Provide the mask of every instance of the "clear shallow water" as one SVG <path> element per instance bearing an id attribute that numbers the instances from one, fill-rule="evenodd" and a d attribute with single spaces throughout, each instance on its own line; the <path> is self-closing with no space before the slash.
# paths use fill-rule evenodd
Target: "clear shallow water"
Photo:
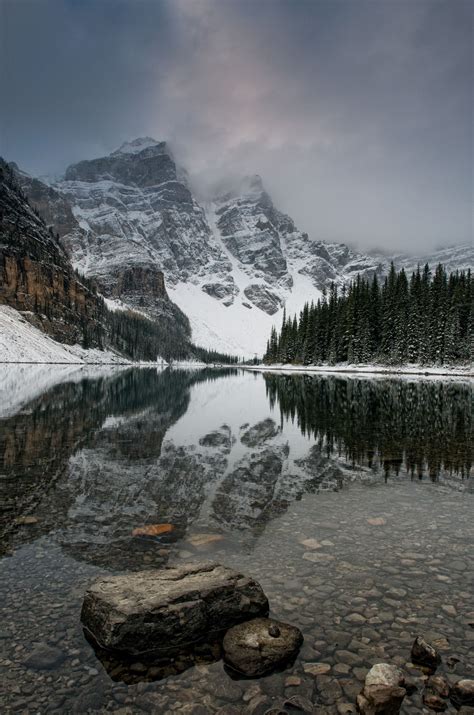
<path id="1" fill-rule="evenodd" d="M 386 660 L 406 666 L 412 640 L 419 631 L 437 642 L 446 661 L 452 655 L 459 661 L 444 669 L 450 678 L 473 677 L 474 607 L 472 440 L 472 387 L 468 382 L 375 378 L 262 375 L 229 370 L 209 371 L 100 370 L 86 378 L 81 370 L 20 368 L 5 367 L 0 443 L 1 584 L 0 671 L 2 709 L 7 712 L 157 712 L 200 713 L 261 712 L 297 693 L 318 704 L 318 712 L 337 713 L 340 703 L 354 702 L 370 664 Z M 254 681 L 233 681 L 224 671 L 217 653 L 202 653 L 195 662 L 184 657 L 150 673 L 140 662 L 125 670 L 98 658 L 83 636 L 79 618 L 84 590 L 97 574 L 171 565 L 187 559 L 221 561 L 259 579 L 269 598 L 273 616 L 300 626 L 306 638 L 296 663 L 284 672 Z M 40 643 L 54 647 L 57 658 L 49 670 L 29 666 L 28 657 Z M 132 536 L 134 528 L 170 522 L 174 529 L 156 539 Z M 403 712 L 421 712 L 421 672 L 409 669 L 420 688 L 404 701 Z M 313 662 L 328 664 L 330 671 L 316 677 L 304 670 Z M 25 524 L 25 516 L 35 516 L 35 523 Z"/>

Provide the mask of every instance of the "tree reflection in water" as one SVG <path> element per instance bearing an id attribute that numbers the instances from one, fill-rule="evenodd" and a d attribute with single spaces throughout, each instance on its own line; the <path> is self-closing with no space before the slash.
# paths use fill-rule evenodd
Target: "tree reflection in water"
<path id="1" fill-rule="evenodd" d="M 281 375 L 266 373 L 264 377 L 271 406 L 279 406 L 282 420 L 295 421 L 303 434 L 313 437 L 327 455 L 340 454 L 354 464 L 381 465 L 387 475 L 392 472 L 398 474 L 401 467 L 405 467 L 411 475 L 421 477 L 426 473 L 435 481 L 442 470 L 468 477 L 472 464 L 473 424 L 473 389 L 469 383 L 397 379 L 388 378 L 378 379 L 298 375 Z"/>

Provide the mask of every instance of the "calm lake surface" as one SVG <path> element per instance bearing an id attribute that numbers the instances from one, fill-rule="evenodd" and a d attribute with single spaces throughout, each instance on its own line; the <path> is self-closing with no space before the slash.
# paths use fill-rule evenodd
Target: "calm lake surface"
<path id="1" fill-rule="evenodd" d="M 474 676 L 474 481 L 471 475 L 474 383 L 467 381 L 377 377 L 256 374 L 233 369 L 184 371 L 2 365 L 0 369 L 0 711 L 8 713 L 184 713 L 192 715 L 262 713 L 296 695 L 310 700 L 320 713 L 348 713 L 372 663 L 386 661 L 406 667 L 417 689 L 405 699 L 402 713 L 420 713 L 423 673 L 410 665 L 410 647 L 419 632 L 443 652 L 443 671 L 450 680 Z M 99 656 L 84 638 L 79 618 L 84 590 L 97 575 L 173 565 L 188 560 L 217 560 L 258 579 L 269 598 L 272 616 L 299 626 L 306 640 L 295 663 L 284 671 L 258 680 L 234 680 L 225 670 L 215 649 L 150 668 L 139 662 L 126 666 Z M 168 523 L 173 528 L 159 537 L 133 536 L 135 528 Z"/>

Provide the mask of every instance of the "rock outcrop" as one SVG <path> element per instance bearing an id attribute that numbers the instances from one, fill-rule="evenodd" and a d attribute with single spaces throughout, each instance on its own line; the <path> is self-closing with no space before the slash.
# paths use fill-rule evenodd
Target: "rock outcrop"
<path id="1" fill-rule="evenodd" d="M 292 625 L 267 618 L 257 618 L 235 626 L 226 632 L 223 642 L 224 662 L 238 672 L 249 677 L 257 677 L 270 672 L 276 668 L 285 665 L 296 657 L 303 642 L 303 636 L 300 630 Z"/>
<path id="2" fill-rule="evenodd" d="M 98 579 L 87 591 L 84 599 L 81 616 L 82 623 L 95 641 L 103 648 L 128 654 L 169 654 L 193 643 L 209 639 L 211 635 L 227 629 L 243 621 L 268 612 L 268 601 L 261 587 L 256 581 L 230 569 L 216 564 L 187 564 L 179 567 L 140 572 L 119 576 L 109 576 Z"/>
<path id="3" fill-rule="evenodd" d="M 270 315 L 277 313 L 283 304 L 282 298 L 276 293 L 272 291 L 264 285 L 255 284 L 251 284 L 244 289 L 244 293 L 251 303 L 261 310 Z"/>

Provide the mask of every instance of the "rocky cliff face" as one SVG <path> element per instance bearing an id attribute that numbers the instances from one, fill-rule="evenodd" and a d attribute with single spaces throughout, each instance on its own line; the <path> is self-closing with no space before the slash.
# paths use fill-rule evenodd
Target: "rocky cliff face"
<path id="1" fill-rule="evenodd" d="M 12 169 L 0 159 L 0 304 L 8 305 L 22 312 L 28 320 L 59 341 L 71 344 L 87 341 L 88 346 L 101 346 L 101 338 L 104 309 L 103 301 L 75 274 L 62 247 L 53 233 L 48 230 L 45 223 L 28 204 L 24 195 L 18 186 Z"/>
<path id="2" fill-rule="evenodd" d="M 132 152 L 125 146 L 107 157 L 95 160 L 81 162 L 67 169 L 65 179 L 57 188 L 74 207 L 74 214 L 84 233 L 71 239 L 68 246 L 75 263 L 89 275 L 93 275 L 104 285 L 110 284 L 110 276 L 125 265 L 158 267 L 164 272 L 168 284 L 191 280 L 204 270 L 221 269 L 224 257 L 212 236 L 203 211 L 195 201 L 166 144 L 162 142 Z"/>
<path id="3" fill-rule="evenodd" d="M 130 309 L 154 319 L 163 335 L 167 354 L 172 354 L 174 343 L 181 353 L 190 338 L 190 323 L 180 309 L 170 301 L 165 286 L 163 273 L 155 262 L 116 261 L 104 275 L 90 272 L 87 280 L 78 277 L 71 264 L 74 260 L 82 276 L 85 266 L 75 260 L 77 246 L 86 245 L 91 237 L 75 217 L 69 200 L 55 189 L 19 170 L 14 163 L 4 169 L 20 190 L 20 205 L 27 196 L 29 204 L 27 211 L 41 229 L 44 240 L 40 251 L 36 240 L 24 241 L 18 231 L 11 238 L 8 249 L 4 249 L 2 257 L 4 267 L 1 289 L 5 303 L 27 313 L 28 319 L 60 342 L 73 343 L 82 342 L 91 347 L 107 344 L 111 327 L 106 316 L 107 311 L 102 296 L 111 309 Z M 9 202 L 6 192 L 1 200 L 1 204 Z"/>

